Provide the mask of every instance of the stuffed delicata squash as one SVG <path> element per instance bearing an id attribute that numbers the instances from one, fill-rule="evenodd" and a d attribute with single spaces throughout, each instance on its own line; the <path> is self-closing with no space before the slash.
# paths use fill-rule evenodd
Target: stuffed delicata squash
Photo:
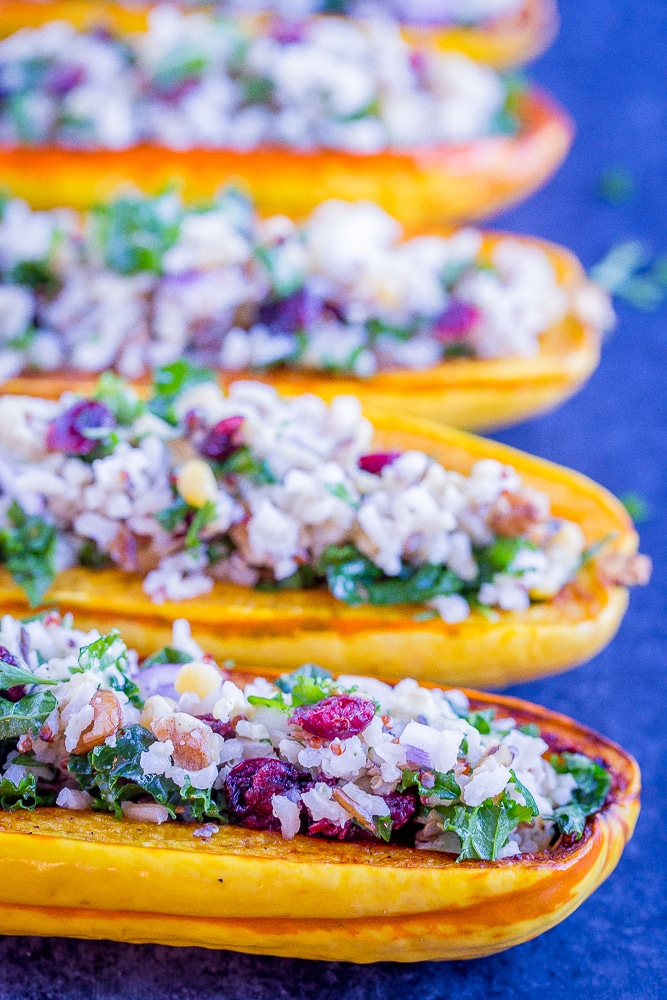
<path id="1" fill-rule="evenodd" d="M 398 0 L 392 3 L 347 2 L 343 0 L 334 4 L 316 1 L 311 3 L 299 3 L 299 18 L 333 12 L 358 17 L 394 17 L 401 23 L 403 35 L 416 42 L 462 52 L 477 60 L 499 68 L 521 65 L 544 51 L 554 38 L 558 27 L 556 0 L 477 0 L 472 4 L 467 0 L 420 0 Z M 0 35 L 5 35 L 24 27 L 37 27 L 51 20 L 66 20 L 79 28 L 92 28 L 102 25 L 125 31 L 146 30 L 147 12 L 156 4 L 146 0 L 130 0 L 124 4 L 97 0 L 4 0 L 0 10 Z M 214 11 L 223 15 L 239 15 L 266 12 L 288 19 L 294 19 L 291 4 L 279 1 L 258 3 L 251 0 L 181 0 L 180 7 Z"/>
<path id="2" fill-rule="evenodd" d="M 228 188 L 206 208 L 187 208 L 174 192 L 152 198 L 131 193 L 80 216 L 62 209 L 39 213 L 17 198 L 5 201 L 0 220 L 0 376 L 10 380 L 5 391 L 56 395 L 75 384 L 82 389 L 94 386 L 97 374 L 110 368 L 138 380 L 157 366 L 183 359 L 218 370 L 222 381 L 247 373 L 291 395 L 310 390 L 328 399 L 353 392 L 363 404 L 474 429 L 507 424 L 554 405 L 578 389 L 598 362 L 601 335 L 614 319 L 608 296 L 588 280 L 577 260 L 562 248 L 533 239 L 472 229 L 441 230 L 406 239 L 399 223 L 374 203 L 323 202 L 301 226 L 280 215 L 261 219 L 246 198 Z"/>
<path id="3" fill-rule="evenodd" d="M 0 397 L 0 552 L 6 567 L 0 579 L 0 599 L 7 610 L 48 602 L 72 608 L 82 623 L 113 621 L 144 654 L 146 643 L 166 643 L 174 619 L 187 614 L 213 654 L 266 666 L 319 662 L 327 668 L 380 670 L 392 678 L 410 670 L 417 677 L 500 685 L 575 665 L 598 651 L 615 633 L 627 602 L 626 584 L 647 582 L 648 559 L 634 554 L 638 540 L 625 509 L 602 489 L 579 475 L 496 444 L 430 424 L 376 413 L 371 424 L 353 397 L 338 397 L 329 405 L 313 395 L 282 399 L 273 388 L 254 382 L 234 382 L 226 396 L 215 382 L 181 364 L 159 372 L 156 395 L 146 404 L 114 377 L 104 378 L 92 399 L 67 394 L 59 401 L 13 396 Z"/>
<path id="4" fill-rule="evenodd" d="M 0 729 L 2 740 L 0 835 L 0 931 L 202 946 L 303 958 L 359 962 L 473 958 L 502 950 L 548 930 L 575 909 L 613 870 L 633 830 L 639 808 L 639 771 L 633 759 L 608 740 L 566 718 L 525 702 L 481 693 L 428 689 L 407 678 L 394 687 L 365 676 L 333 676 L 312 665 L 273 679 L 220 671 L 191 637 L 187 621 L 176 623 L 171 647 L 154 654 L 140 670 L 116 629 L 107 635 L 73 628 L 71 617 L 52 614 L 23 623 L 5 614 L 0 625 Z"/>
<path id="5" fill-rule="evenodd" d="M 0 76 L 8 82 L 0 101 L 0 183 L 37 205 L 89 207 L 130 181 L 152 194 L 178 180 L 188 201 L 211 197 L 226 179 L 240 179 L 263 210 L 303 216 L 325 197 L 372 198 L 412 226 L 438 219 L 481 217 L 528 194 L 545 181 L 565 156 L 573 132 L 568 117 L 547 96 L 461 54 L 411 48 L 391 22 L 357 23 L 338 18 L 317 18 L 295 33 L 260 24 L 251 29 L 238 22 L 162 7 L 152 11 L 146 33 L 113 36 L 95 31 L 79 32 L 63 21 L 17 32 L 0 42 Z"/>

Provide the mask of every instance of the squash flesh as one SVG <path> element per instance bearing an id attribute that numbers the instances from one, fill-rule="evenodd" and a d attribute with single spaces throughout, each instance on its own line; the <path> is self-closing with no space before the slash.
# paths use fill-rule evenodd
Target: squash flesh
<path id="1" fill-rule="evenodd" d="M 455 862 L 451 856 L 379 844 L 346 844 L 299 837 L 285 842 L 279 835 L 224 827 L 207 845 L 192 836 L 192 826 L 175 824 L 158 828 L 98 814 L 51 809 L 0 815 L 0 932 L 48 934 L 227 948 L 255 953 L 358 962 L 472 957 L 492 953 L 536 936 L 575 909 L 614 868 L 634 827 L 639 807 L 639 771 L 633 759 L 614 744 L 566 718 L 517 700 L 469 692 L 475 708 L 495 704 L 521 722 L 536 722 L 553 746 L 568 746 L 601 759 L 612 774 L 612 789 L 605 808 L 589 821 L 582 841 L 557 846 L 553 851 L 500 862 Z"/>
<path id="2" fill-rule="evenodd" d="M 609 641 L 619 625 L 628 602 L 625 588 L 602 586 L 589 568 L 552 600 L 533 604 L 525 613 L 500 612 L 493 623 L 477 612 L 458 625 L 448 625 L 439 619 L 415 621 L 421 606 L 349 607 L 322 590 L 263 592 L 219 582 L 204 599 L 155 605 L 143 592 L 140 578 L 114 569 L 93 571 L 77 567 L 59 575 L 44 601 L 74 612 L 81 627 L 120 627 L 129 644 L 145 655 L 170 642 L 172 622 L 177 618 L 189 618 L 196 639 L 217 658 L 256 663 L 259 668 L 293 668 L 309 660 L 335 671 L 353 671 L 391 677 L 408 676 L 441 682 L 495 687 L 565 669 L 590 657 Z M 550 495 L 553 515 L 578 522 L 589 546 L 612 534 L 617 551 L 633 553 L 638 540 L 627 511 L 611 494 L 583 476 L 511 448 L 438 425 L 367 410 L 376 430 L 375 445 L 379 451 L 419 449 L 450 467 L 466 474 L 477 460 L 488 457 L 514 466 L 527 484 Z M 26 599 L 4 569 L 0 569 L 0 600 L 6 612 L 21 615 L 27 611 Z"/>

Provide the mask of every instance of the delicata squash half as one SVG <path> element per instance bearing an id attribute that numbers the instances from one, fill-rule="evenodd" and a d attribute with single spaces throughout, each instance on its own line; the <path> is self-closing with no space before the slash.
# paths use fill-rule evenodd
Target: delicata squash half
<path id="1" fill-rule="evenodd" d="M 155 366 L 183 359 L 215 368 L 224 382 L 243 374 L 265 381 L 288 395 L 311 391 L 328 399 L 352 392 L 366 405 L 474 429 L 507 424 L 554 405 L 578 389 L 598 362 L 601 335 L 611 324 L 614 315 L 606 293 L 588 281 L 578 261 L 566 249 L 534 239 L 472 229 L 436 230 L 407 240 L 399 223 L 374 203 L 323 202 L 300 226 L 281 216 L 261 218 L 241 193 L 227 188 L 205 208 L 187 208 L 174 192 L 152 198 L 134 193 L 99 206 L 82 216 L 60 209 L 39 213 L 17 198 L 5 201 L 0 218 L 0 367 L 7 391 L 58 396 L 71 385 L 93 388 L 98 374 L 111 368 L 137 379 L 147 376 Z"/>
<path id="2" fill-rule="evenodd" d="M 0 845 L 0 931 L 220 948 L 301 958 L 358 962 L 466 959 L 494 953 L 537 936 L 569 915 L 611 873 L 633 831 L 639 809 L 640 770 L 621 748 L 570 719 L 522 701 L 470 691 L 428 689 L 406 679 L 393 687 L 370 677 L 332 675 L 312 664 L 272 679 L 220 670 L 192 639 L 187 621 L 176 622 L 172 645 L 150 657 L 141 670 L 116 629 L 106 636 L 73 628 L 71 616 L 49 615 L 23 622 L 5 615 L 0 622 Z"/>
<path id="3" fill-rule="evenodd" d="M 621 503 L 584 477 L 505 447 L 433 424 L 377 413 L 363 419 L 357 399 L 337 396 L 329 406 L 313 395 L 282 399 L 273 388 L 256 382 L 235 382 L 226 394 L 203 373 L 180 363 L 159 371 L 155 395 L 146 403 L 113 375 L 104 377 L 92 399 L 68 394 L 58 401 L 16 396 L 0 397 L 0 554 L 6 567 L 0 576 L 0 602 L 9 611 L 45 603 L 72 608 L 83 625 L 118 624 L 142 654 L 148 644 L 166 644 L 174 619 L 187 615 L 212 654 L 271 668 L 316 661 L 329 669 L 379 671 L 392 678 L 410 672 L 418 678 L 500 685 L 570 667 L 593 655 L 613 637 L 626 607 L 628 584 L 647 582 L 651 564 L 636 552 L 637 536 Z"/>
<path id="4" fill-rule="evenodd" d="M 401 23 L 403 35 L 419 45 L 431 44 L 446 50 L 459 51 L 481 62 L 500 68 L 524 64 L 544 51 L 553 40 L 558 28 L 558 15 L 555 0 L 490 0 L 477 4 L 474 12 L 461 2 L 430 3 L 424 18 L 424 9 L 407 2 L 377 4 L 375 8 L 366 4 L 346 3 L 335 3 L 337 13 L 361 17 L 375 13 L 394 15 Z M 148 2 L 112 3 L 99 0 L 4 0 L 0 12 L 0 37 L 25 27 L 37 27 L 51 20 L 66 20 L 77 27 L 86 29 L 104 25 L 123 31 L 146 30 L 148 9 L 156 4 Z M 221 14 L 245 14 L 257 9 L 268 11 L 282 9 L 280 4 L 224 1 L 185 2 L 179 4 L 185 8 L 212 9 Z M 300 11 L 314 15 L 326 12 L 327 4 L 315 2 L 310 5 L 300 4 Z"/>
<path id="5" fill-rule="evenodd" d="M 152 9 L 146 32 L 114 36 L 94 31 L 78 32 L 65 21 L 53 21 L 33 30 L 26 28 L 0 41 L 0 75 L 10 83 L 0 99 L 0 182 L 40 208 L 64 204 L 88 208 L 130 181 L 152 194 L 177 181 L 190 202 L 208 198 L 229 178 L 241 181 L 264 211 L 279 211 L 301 218 L 325 197 L 371 198 L 413 227 L 433 220 L 483 217 L 537 189 L 562 161 L 572 140 L 572 123 L 550 97 L 462 54 L 410 47 L 392 21 L 353 22 L 342 18 L 317 18 L 292 29 L 269 21 L 250 28 L 241 22 L 164 7 Z"/>

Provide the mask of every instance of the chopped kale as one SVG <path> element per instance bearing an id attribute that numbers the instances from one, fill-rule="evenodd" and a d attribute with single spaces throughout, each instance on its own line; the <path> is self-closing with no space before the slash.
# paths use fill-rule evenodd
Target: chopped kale
<path id="1" fill-rule="evenodd" d="M 7 515 L 8 526 L 0 530 L 0 559 L 6 563 L 8 571 L 16 582 L 25 592 L 32 607 L 39 604 L 54 579 L 55 567 L 56 528 L 37 515 L 26 514 L 17 502 L 13 501 L 8 510 Z"/>
<path id="2" fill-rule="evenodd" d="M 185 522 L 186 518 L 193 509 L 182 498 L 178 497 L 171 506 L 155 514 L 155 517 L 159 524 L 168 532 L 173 532 L 177 527 Z"/>
<path id="3" fill-rule="evenodd" d="M 634 197 L 636 189 L 635 182 L 632 174 L 625 166 L 614 166 L 604 170 L 598 180 L 596 191 L 599 198 L 611 205 L 616 206 L 627 203 Z"/>
<path id="4" fill-rule="evenodd" d="M 227 816 L 224 799 L 221 791 L 210 789 L 197 789 L 191 783 L 186 781 L 180 791 L 181 804 L 185 806 L 185 812 L 184 819 L 200 822 L 207 820 L 215 820 L 219 822 L 227 822 Z"/>
<path id="5" fill-rule="evenodd" d="M 388 843 L 391 838 L 393 823 L 391 816 L 387 815 L 388 816 L 374 817 L 375 831 L 378 838 Z"/>
<path id="6" fill-rule="evenodd" d="M 330 672 L 314 664 L 304 664 L 292 673 L 281 675 L 275 683 L 281 692 L 291 694 L 293 707 L 315 704 L 331 694 L 333 686 L 333 678 Z"/>
<path id="7" fill-rule="evenodd" d="M 476 711 L 464 715 L 465 720 L 483 735 L 491 733 L 491 727 L 495 714 L 494 709 L 486 709 L 488 710 Z"/>
<path id="8" fill-rule="evenodd" d="M 175 818 L 175 806 L 180 800 L 179 787 L 170 779 L 162 775 L 146 775 L 141 766 L 140 756 L 156 741 L 153 734 L 139 725 L 133 725 L 119 732 L 114 747 L 103 744 L 96 747 L 86 755 L 71 755 L 67 768 L 76 780 L 80 788 L 90 793 L 94 799 L 96 808 L 113 812 L 120 818 L 122 814 L 121 805 L 122 801 L 135 801 L 147 794 L 168 809 L 172 817 Z"/>
<path id="9" fill-rule="evenodd" d="M 86 539 L 81 545 L 78 552 L 78 560 L 79 564 L 85 567 L 98 570 L 111 566 L 113 561 L 109 555 L 101 550 L 96 542 L 92 539 Z"/>
<path id="10" fill-rule="evenodd" d="M 224 462 L 215 463 L 216 471 L 221 475 L 244 475 L 249 477 L 258 485 L 266 485 L 278 482 L 270 470 L 265 460 L 261 460 L 254 457 L 250 448 L 246 446 L 238 447 Z"/>
<path id="11" fill-rule="evenodd" d="M 45 679 L 37 676 L 29 670 L 19 666 L 15 666 L 3 660 L 0 660 L 0 690 L 6 690 L 15 686 L 32 685 L 44 685 L 49 686 L 56 685 L 59 681 L 50 679 Z"/>
<path id="12" fill-rule="evenodd" d="M 45 292 L 54 291 L 58 286 L 58 282 L 47 261 L 24 260 L 16 263 L 7 273 L 5 280 L 9 283 L 23 285 Z"/>
<path id="13" fill-rule="evenodd" d="M 196 365 L 182 358 L 168 365 L 162 366 L 155 371 L 151 397 L 147 405 L 150 412 L 174 426 L 179 422 L 174 407 L 175 400 L 182 392 L 196 385 L 215 380 L 215 373 L 210 369 Z"/>
<path id="14" fill-rule="evenodd" d="M 464 582 L 445 566 L 431 564 L 415 567 L 404 565 L 396 577 L 386 577 L 382 570 L 353 546 L 334 547 L 330 545 L 320 559 L 319 565 L 324 571 L 329 589 L 334 596 L 352 606 L 368 603 L 372 605 L 392 605 L 403 603 L 425 602 L 437 596 L 459 593 L 464 589 Z"/>
<path id="15" fill-rule="evenodd" d="M 623 505 L 626 509 L 635 525 L 639 525 L 644 523 L 650 519 L 651 513 L 649 506 L 645 499 L 635 492 L 628 492 L 618 497 Z"/>
<path id="16" fill-rule="evenodd" d="M 509 835 L 520 823 L 529 822 L 538 813 L 532 797 L 526 799 L 526 805 L 520 805 L 505 791 L 498 801 L 489 798 L 476 807 L 461 805 L 440 806 L 436 807 L 443 820 L 444 829 L 456 833 L 461 843 L 461 852 L 456 861 L 470 859 L 496 860 L 498 853 L 507 841 Z"/>
<path id="17" fill-rule="evenodd" d="M 606 769 L 589 758 L 581 754 L 565 752 L 551 757 L 551 764 L 559 774 L 571 774 L 577 784 L 572 796 L 572 802 L 555 810 L 553 817 L 561 833 L 574 835 L 578 839 L 583 835 L 586 818 L 601 809 L 606 799 L 611 783 L 610 776 Z"/>
<path id="18" fill-rule="evenodd" d="M 601 261 L 590 270 L 590 278 L 611 294 L 630 305 L 642 310 L 651 311 L 660 307 L 667 297 L 667 257 L 662 257 L 652 260 L 649 248 L 640 240 L 627 240 L 614 246 Z"/>
<path id="19" fill-rule="evenodd" d="M 540 737 L 540 729 L 536 724 L 532 723 L 528 723 L 517 727 L 518 731 L 526 735 L 533 737 Z"/>
<path id="20" fill-rule="evenodd" d="M 135 391 L 126 381 L 110 371 L 106 371 L 99 378 L 93 397 L 96 401 L 103 402 L 114 415 L 118 424 L 122 426 L 130 426 L 146 411 L 146 404 L 139 399 Z"/>
<path id="21" fill-rule="evenodd" d="M 188 528 L 185 540 L 185 548 L 190 550 L 199 548 L 202 543 L 200 536 L 200 532 L 215 521 L 217 515 L 216 504 L 212 501 L 206 501 L 201 507 L 197 509 Z"/>
<path id="22" fill-rule="evenodd" d="M 112 270 L 124 276 L 143 272 L 161 274 L 164 254 L 177 242 L 182 214 L 182 208 L 172 194 L 168 193 L 153 198 L 140 195 L 128 195 L 94 208 L 91 213 L 92 236 L 99 249 L 105 265 Z"/>
<path id="23" fill-rule="evenodd" d="M 402 772 L 402 779 L 397 790 L 402 792 L 411 787 L 416 787 L 420 798 L 436 797 L 445 800 L 454 800 L 459 798 L 461 791 L 454 774 L 435 771 L 413 770 L 407 769 Z"/>
<path id="24" fill-rule="evenodd" d="M 16 702 L 12 702 L 0 697 L 0 740 L 16 739 L 27 733 L 37 734 L 50 713 L 57 707 L 57 700 L 51 692 L 39 692 L 26 695 Z"/>
<path id="25" fill-rule="evenodd" d="M 174 664 L 183 664 L 192 662 L 193 658 L 191 655 L 175 648 L 167 646 L 159 650 L 144 660 L 141 665 L 141 671 L 155 665 Z"/>
<path id="26" fill-rule="evenodd" d="M 48 792 L 44 793 L 38 791 L 38 780 L 35 774 L 30 773 L 20 779 L 18 785 L 5 778 L 0 779 L 0 808 L 7 811 L 20 810 L 33 811 L 36 807 L 55 805 L 56 792 Z"/>

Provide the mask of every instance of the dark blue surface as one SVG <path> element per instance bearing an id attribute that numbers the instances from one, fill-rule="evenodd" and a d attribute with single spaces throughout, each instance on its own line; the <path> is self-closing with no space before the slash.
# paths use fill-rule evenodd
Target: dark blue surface
<path id="1" fill-rule="evenodd" d="M 581 470 L 617 493 L 636 491 L 648 500 L 653 516 L 641 529 L 644 548 L 657 564 L 651 587 L 633 595 L 630 611 L 615 642 L 591 663 L 566 675 L 515 688 L 512 692 L 573 716 L 625 745 L 639 760 L 644 774 L 644 805 L 637 832 L 617 870 L 600 890 L 564 923 L 537 940 L 490 959 L 461 963 L 356 967 L 339 964 L 309 963 L 202 951 L 33 939 L 6 939 L 0 943 L 0 997 L 4 1000 L 103 1000 L 122 997 L 131 1000 L 260 1000 L 335 1000 L 377 1000 L 403 996 L 421 1000 L 518 998 L 537 988 L 551 1000 L 617 1000 L 628 997 L 657 1000 L 667 997 L 667 839 L 666 632 L 665 525 L 667 452 L 667 309 L 652 314 L 619 308 L 620 325 L 607 344 L 600 369 L 583 392 L 555 414 L 500 435 L 504 441 Z M 661 0 L 562 0 L 563 29 L 554 49 L 536 66 L 534 75 L 556 93 L 577 120 L 579 135 L 568 163 L 546 189 L 500 221 L 502 226 L 547 237 L 572 247 L 589 266 L 621 237 L 640 237 L 666 253 L 667 111 L 665 68 L 667 4 Z M 626 206 L 614 208 L 597 201 L 593 192 L 600 172 L 616 162 L 630 167 L 638 186 L 637 198 Z"/>

